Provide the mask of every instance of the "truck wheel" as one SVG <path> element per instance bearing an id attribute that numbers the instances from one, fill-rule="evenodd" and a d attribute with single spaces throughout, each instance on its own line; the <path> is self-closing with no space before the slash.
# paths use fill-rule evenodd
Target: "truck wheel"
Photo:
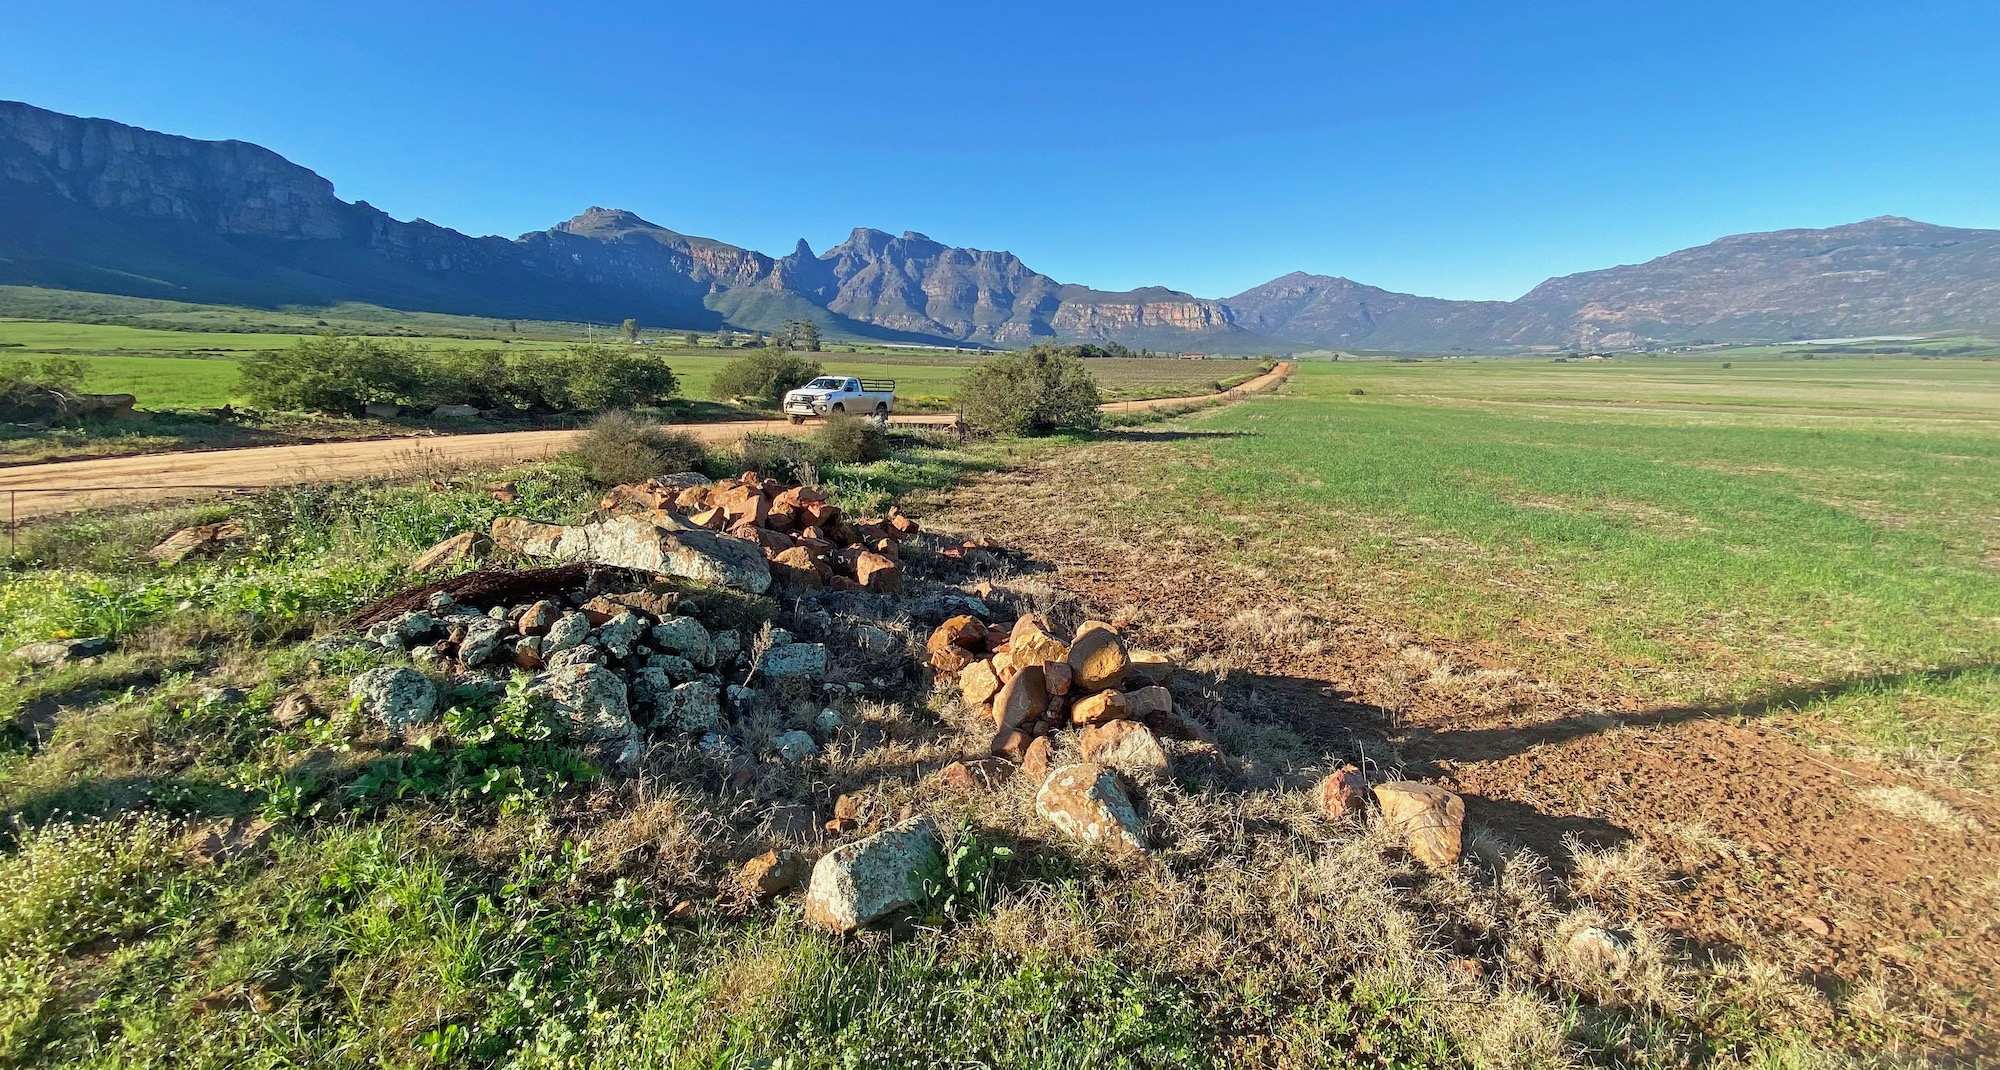
<path id="1" fill-rule="evenodd" d="M 789 418 L 790 423 L 794 425 L 799 425 L 805 423 L 805 417 L 798 415 L 790 415 Z"/>
<path id="2" fill-rule="evenodd" d="M 876 407 L 876 413 L 886 417 L 889 411 L 889 407 L 887 403 L 879 403 Z"/>
<path id="3" fill-rule="evenodd" d="M 835 403 L 832 407 L 831 412 L 845 414 L 844 403 Z"/>

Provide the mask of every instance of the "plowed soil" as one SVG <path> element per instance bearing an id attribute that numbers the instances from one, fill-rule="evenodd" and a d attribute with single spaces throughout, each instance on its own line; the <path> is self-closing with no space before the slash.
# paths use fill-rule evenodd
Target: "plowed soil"
<path id="1" fill-rule="evenodd" d="M 1553 685 L 1489 650 L 1414 634 L 1400 621 L 1368 619 L 1333 602 L 1308 575 L 1252 575 L 1232 565 L 1218 548 L 1181 540 L 1132 545 L 1075 498 L 1079 471 L 1106 472 L 1087 450 L 989 476 L 929 503 L 928 528 L 994 534 L 1101 612 L 1125 615 L 1146 644 L 1217 656 L 1247 676 L 1254 715 L 1281 721 L 1327 753 L 1363 752 L 1381 764 L 1463 793 L 1470 821 L 1504 844 L 1533 849 L 1561 873 L 1570 854 L 1566 840 L 1604 847 L 1639 840 L 1665 863 L 1672 882 L 1652 911 L 1696 962 L 1728 962 L 1748 954 L 1838 998 L 1853 984 L 1881 984 L 1935 1049 L 1964 1056 L 1996 1051 L 2000 1023 L 1991 994 L 2000 979 L 2000 808 L 1991 797 L 1880 765 L 1844 759 L 1801 740 L 1830 735 L 1828 726 L 1790 724 L 1781 715 L 1693 708 L 1645 708 L 1615 690 Z M 1940 803 L 1927 815 L 1895 799 Z"/>

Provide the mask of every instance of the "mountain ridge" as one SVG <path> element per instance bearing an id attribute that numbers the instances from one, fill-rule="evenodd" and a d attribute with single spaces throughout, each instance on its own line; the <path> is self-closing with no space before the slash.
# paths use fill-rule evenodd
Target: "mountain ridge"
<path id="1" fill-rule="evenodd" d="M 859 227 L 822 254 L 802 239 L 782 257 L 674 230 L 625 209 L 594 207 L 549 228 L 511 238 L 467 235 L 420 219 L 402 222 L 363 201 L 342 201 L 330 180 L 268 149 L 243 141 L 205 141 L 0 101 L 0 283 L 267 306 L 363 301 L 395 308 L 507 317 L 610 321 L 629 317 L 676 328 L 772 329 L 785 319 L 811 319 L 836 337 L 1006 347 L 1053 339 L 1226 352 L 1323 348 L 1425 351 L 1642 347 L 1704 340 L 1769 341 L 1832 335 L 2000 329 L 2000 231 L 1950 228 L 1887 215 L 1835 227 L 1732 235 L 1645 261 L 1551 278 L 1514 301 L 1464 301 L 1395 292 L 1338 276 L 1292 272 L 1227 298 L 1206 298 L 1156 285 L 1115 292 L 1057 280 L 1030 267 L 1012 252 L 951 246 L 918 232 Z"/>

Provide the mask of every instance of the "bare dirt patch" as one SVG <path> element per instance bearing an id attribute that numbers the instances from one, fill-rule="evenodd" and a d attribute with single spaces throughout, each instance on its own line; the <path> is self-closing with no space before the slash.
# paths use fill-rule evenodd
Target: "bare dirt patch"
<path id="1" fill-rule="evenodd" d="M 1606 680 L 1551 682 L 1505 652 L 1414 634 L 1400 621 L 1371 618 L 1337 603 L 1317 573 L 1339 564 L 1301 550 L 1299 568 L 1254 572 L 1231 562 L 1228 543 L 1190 527 L 1174 538 L 1138 537 L 1117 519 L 1117 497 L 1090 498 L 1054 489 L 1079 485 L 1044 468 L 1079 466 L 1094 472 L 1095 485 L 1113 486 L 1141 447 L 1119 444 L 1038 460 L 1027 468 L 988 475 L 933 502 L 925 522 L 934 529 L 987 532 L 1052 570 L 1051 586 L 1127 617 L 1140 641 L 1231 672 L 1244 722 L 1284 724 L 1321 752 L 1273 758 L 1278 763 L 1352 753 L 1464 793 L 1471 822 L 1486 829 L 1490 850 L 1532 849 L 1575 882 L 1593 851 L 1643 849 L 1660 868 L 1648 919 L 1672 931 L 1689 962 L 1775 1000 L 1806 999 L 1804 1018 L 1883 1017 L 1944 1051 L 1991 1052 L 2000 1044 L 2000 1020 L 1989 994 L 2000 981 L 2000 847 L 1985 830 L 2000 826 L 2000 806 L 1984 794 L 1921 782 L 1890 768 L 1844 759 L 1794 740 L 1773 703 L 1738 708 L 1646 707 Z M 1942 824 L 1911 808 L 1880 805 L 1918 791 L 1958 819 Z"/>

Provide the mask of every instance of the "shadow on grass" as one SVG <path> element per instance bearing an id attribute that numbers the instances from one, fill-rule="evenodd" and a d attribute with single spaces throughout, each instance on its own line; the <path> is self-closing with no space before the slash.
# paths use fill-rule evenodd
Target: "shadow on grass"
<path id="1" fill-rule="evenodd" d="M 1852 695 L 1949 684 L 1965 676 L 1990 674 L 2000 670 L 2000 663 L 1987 662 L 1916 671 L 1865 674 L 1774 690 L 1746 701 L 1694 706 L 1676 706 L 1627 714 L 1583 713 L 1546 723 L 1504 728 L 1429 731 L 1424 745 L 1439 752 L 1485 759 L 1503 757 L 1547 744 L 1567 742 L 1616 728 L 1658 728 L 1698 721 L 1724 719 L 1757 719 L 1776 713 L 1797 711 L 1811 705 Z"/>
<path id="2" fill-rule="evenodd" d="M 215 780 L 169 774 L 86 778 L 57 787 L 30 793 L 0 809 L 0 843 L 10 844 L 22 830 L 36 828 L 52 820 L 74 820 L 109 817 L 145 806 L 173 816 L 210 817 L 232 817 L 255 813 L 264 801 L 261 793 Z"/>

